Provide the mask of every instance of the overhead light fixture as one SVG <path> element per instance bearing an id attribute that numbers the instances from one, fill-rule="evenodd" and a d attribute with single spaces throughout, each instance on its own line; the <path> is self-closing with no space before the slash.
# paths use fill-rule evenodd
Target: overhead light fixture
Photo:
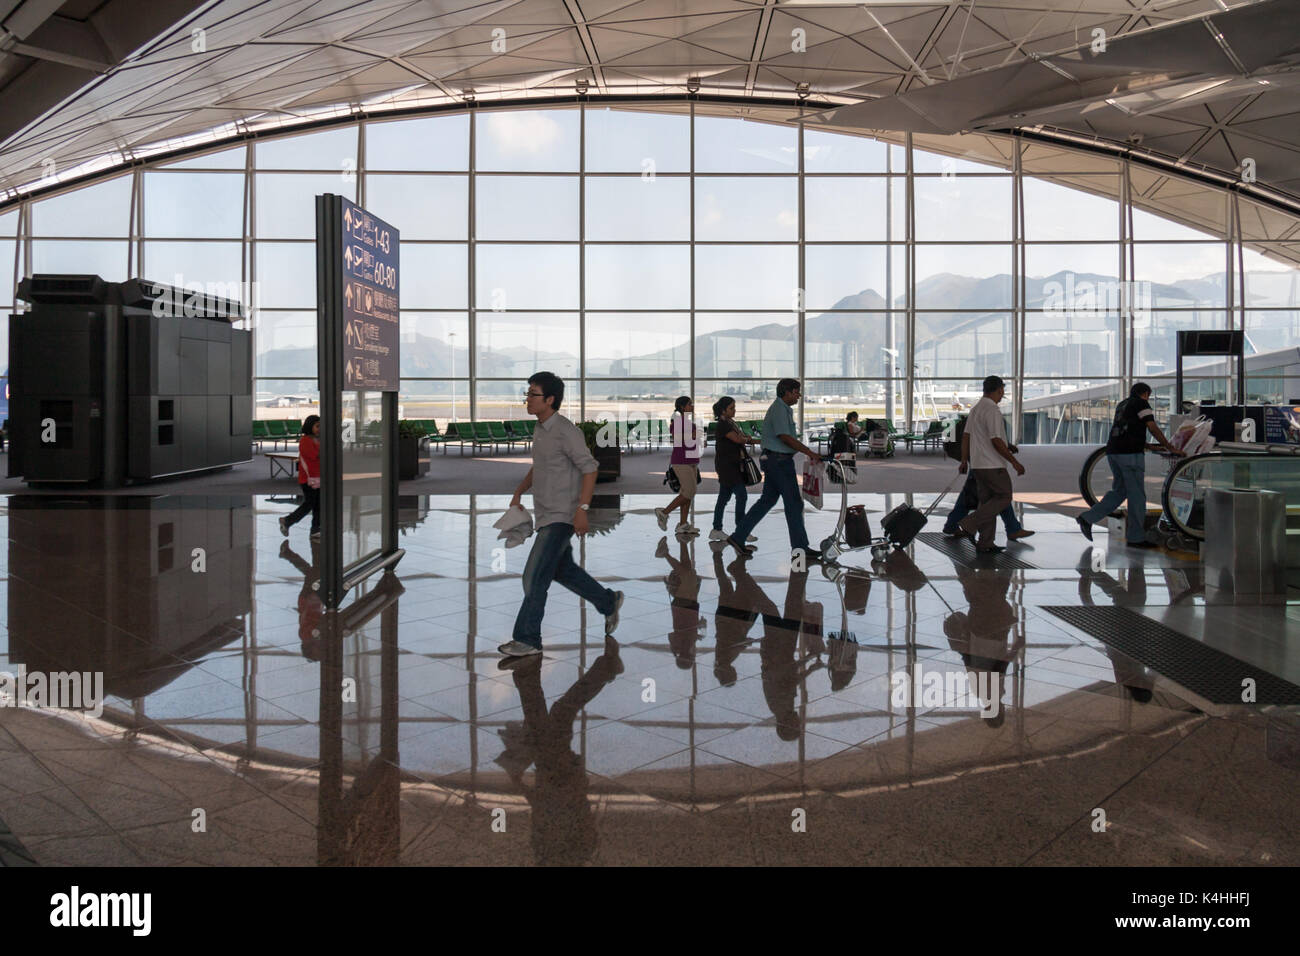
<path id="1" fill-rule="evenodd" d="M 690 76 L 687 81 L 687 88 L 690 93 L 698 93 L 701 87 L 700 77 L 696 76 Z"/>
<path id="2" fill-rule="evenodd" d="M 475 90 L 472 88 L 465 88 L 462 92 L 464 99 L 468 102 L 473 102 L 476 97 Z"/>
<path id="3" fill-rule="evenodd" d="M 585 78 L 580 78 L 575 81 L 575 87 L 578 95 L 586 95 L 589 88 L 589 81 Z"/>
<path id="4" fill-rule="evenodd" d="M 806 99 L 810 94 L 810 84 L 807 82 L 799 82 L 796 87 L 796 93 L 800 99 Z"/>

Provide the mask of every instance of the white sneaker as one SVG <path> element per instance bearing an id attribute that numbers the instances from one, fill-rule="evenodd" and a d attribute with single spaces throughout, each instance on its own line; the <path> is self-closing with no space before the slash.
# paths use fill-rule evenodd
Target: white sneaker
<path id="1" fill-rule="evenodd" d="M 616 602 L 614 610 L 610 614 L 605 617 L 605 636 L 608 637 L 612 636 L 618 627 L 619 619 L 619 613 L 624 600 L 624 591 L 616 592 Z"/>
<path id="2" fill-rule="evenodd" d="M 659 526 L 662 531 L 666 531 L 668 522 L 668 513 L 662 508 L 655 508 L 654 511 Z"/>
<path id="3" fill-rule="evenodd" d="M 700 533 L 698 528 L 686 522 L 680 522 L 675 529 L 675 534 L 680 535 L 697 535 Z"/>
<path id="4" fill-rule="evenodd" d="M 508 642 L 499 646 L 497 651 L 509 657 L 523 657 L 535 655 L 540 655 L 542 651 L 541 647 L 536 647 L 514 640 Z"/>
<path id="5" fill-rule="evenodd" d="M 726 541 L 727 537 L 726 532 L 720 529 L 714 529 L 709 532 L 708 540 L 713 541 Z"/>
<path id="6" fill-rule="evenodd" d="M 289 536 L 289 529 L 286 517 L 280 517 L 278 520 L 279 528 L 283 536 Z"/>
<path id="7" fill-rule="evenodd" d="M 757 537 L 751 534 L 747 536 L 747 542 L 752 543 L 757 542 Z"/>

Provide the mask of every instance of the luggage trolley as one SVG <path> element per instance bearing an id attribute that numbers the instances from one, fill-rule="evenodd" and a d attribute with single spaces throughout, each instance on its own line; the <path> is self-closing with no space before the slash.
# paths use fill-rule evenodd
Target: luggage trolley
<path id="1" fill-rule="evenodd" d="M 853 551 L 870 550 L 873 561 L 883 560 L 889 552 L 891 542 L 885 537 L 872 538 L 864 506 L 855 506 L 850 527 L 850 509 L 848 505 L 848 486 L 856 482 L 856 467 L 846 467 L 847 461 L 856 457 L 845 452 L 843 461 L 839 454 L 826 461 L 829 478 L 833 472 L 832 483 L 839 483 L 841 491 L 841 502 L 838 519 L 834 532 L 822 541 L 820 547 L 823 560 L 837 563 L 839 556 Z"/>

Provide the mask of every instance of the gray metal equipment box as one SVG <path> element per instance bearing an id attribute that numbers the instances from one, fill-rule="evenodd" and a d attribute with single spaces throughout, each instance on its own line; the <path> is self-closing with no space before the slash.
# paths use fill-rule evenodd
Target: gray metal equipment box
<path id="1" fill-rule="evenodd" d="M 252 408 L 251 333 L 232 327 L 243 318 L 240 303 L 142 280 L 108 284 L 97 276 L 38 275 L 22 280 L 17 295 L 34 306 L 30 312 L 10 318 L 10 475 L 34 483 L 76 483 L 113 488 L 127 483 L 223 467 L 250 460 Z"/>
<path id="2" fill-rule="evenodd" d="M 1204 559 L 1207 586 L 1240 595 L 1271 596 L 1286 594 L 1286 496 L 1275 491 L 1234 488 L 1211 488 L 1206 491 L 1206 537 Z"/>

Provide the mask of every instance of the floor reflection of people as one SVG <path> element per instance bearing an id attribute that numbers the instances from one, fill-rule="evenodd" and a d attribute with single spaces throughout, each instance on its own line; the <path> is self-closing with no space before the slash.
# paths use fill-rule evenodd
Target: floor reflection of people
<path id="1" fill-rule="evenodd" d="M 623 668 L 618 647 L 611 637 L 606 639 L 604 654 L 548 709 L 541 683 L 542 658 L 536 655 L 507 661 L 519 696 L 524 718 L 522 729 L 515 723 L 500 732 L 507 749 L 496 759 L 527 799 L 532 809 L 531 839 L 537 864 L 574 865 L 589 862 L 598 845 L 595 817 L 588 800 L 588 780 L 582 758 L 573 751 L 572 741 L 575 718 Z M 524 785 L 523 775 L 530 764 L 535 764 L 534 786 Z"/>
<path id="2" fill-rule="evenodd" d="M 1146 572 L 1142 567 L 1120 570 L 1118 578 L 1103 570 L 1093 570 L 1091 564 L 1085 560 L 1078 567 L 1080 574 L 1079 592 L 1081 604 L 1088 606 L 1097 606 L 1091 589 L 1096 584 L 1114 606 L 1145 607 L 1148 598 Z M 1110 660 L 1117 684 L 1127 689 L 1134 700 L 1144 704 L 1151 701 L 1157 675 L 1155 671 L 1119 652 L 1103 642 L 1102 649 Z"/>
<path id="3" fill-rule="evenodd" d="M 991 569 L 973 569 L 954 563 L 969 608 L 968 612 L 953 612 L 944 620 L 944 630 L 951 648 L 960 654 L 980 701 L 981 713 L 991 728 L 1000 727 L 1004 721 L 1005 672 L 1019 651 L 1018 637 L 1013 637 L 1018 614 L 1006 597 L 1012 578 L 1008 572 Z"/>
<path id="4" fill-rule="evenodd" d="M 299 633 L 303 656 L 310 661 L 319 661 L 321 636 L 320 623 L 324 608 L 318 589 L 320 574 L 320 538 L 310 538 L 311 562 L 305 560 L 293 550 L 287 540 L 281 542 L 280 557 L 290 563 L 304 575 L 303 585 L 298 597 Z"/>
<path id="5" fill-rule="evenodd" d="M 798 740 L 803 724 L 796 706 L 796 698 L 801 682 L 813 671 L 821 667 L 820 655 L 823 651 L 821 605 L 805 601 L 808 573 L 791 569 L 783 612 L 780 617 L 767 613 L 763 615 L 764 633 L 760 646 L 763 693 L 776 722 L 777 735 L 784 741 Z M 802 650 L 800 644 L 801 635 L 805 640 Z"/>
<path id="6" fill-rule="evenodd" d="M 669 596 L 673 627 L 669 635 L 669 644 L 679 668 L 689 670 L 695 662 L 697 644 L 707 623 L 700 613 L 699 597 L 700 581 L 691 552 L 692 536 L 679 536 L 677 540 L 679 547 L 679 556 L 674 558 L 665 538 L 660 540 L 656 555 L 667 560 L 671 569 L 664 579 Z"/>
<path id="7" fill-rule="evenodd" d="M 737 680 L 735 662 L 750 640 L 749 634 L 759 615 L 778 617 L 778 610 L 747 571 L 745 560 L 737 559 L 724 569 L 721 553 L 714 551 L 713 556 L 714 570 L 719 589 L 718 609 L 715 618 L 716 640 L 714 667 L 714 675 L 721 686 L 733 686 Z M 728 574 L 728 570 L 735 579 L 734 588 Z"/>

